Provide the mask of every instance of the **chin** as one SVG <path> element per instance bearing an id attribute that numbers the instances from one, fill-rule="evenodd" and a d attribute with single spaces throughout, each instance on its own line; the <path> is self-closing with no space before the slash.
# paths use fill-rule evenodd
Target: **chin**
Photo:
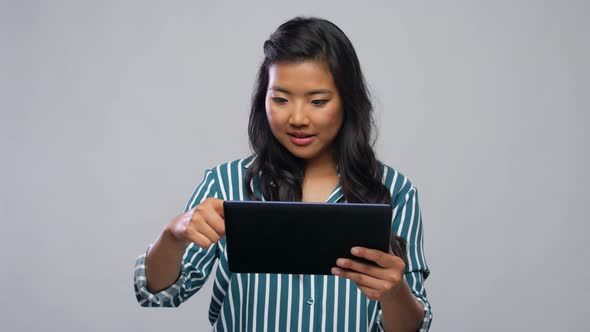
<path id="1" fill-rule="evenodd" d="M 293 151 L 292 150 L 290 151 L 292 155 L 298 158 L 306 160 L 311 159 L 315 156 L 313 153 L 304 153 Z"/>
<path id="2" fill-rule="evenodd" d="M 307 160 L 312 159 L 318 155 L 317 151 L 311 151 L 311 149 L 294 147 L 291 147 L 287 149 L 292 155 L 298 158 Z"/>

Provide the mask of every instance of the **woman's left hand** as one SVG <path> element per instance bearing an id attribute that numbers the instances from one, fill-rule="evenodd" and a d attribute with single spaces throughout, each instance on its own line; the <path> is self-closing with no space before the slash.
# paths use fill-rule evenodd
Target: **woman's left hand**
<path id="1" fill-rule="evenodd" d="M 375 262 L 377 266 L 346 258 L 339 258 L 336 263 L 338 266 L 331 269 L 332 274 L 349 279 L 355 282 L 360 290 L 370 299 L 382 301 L 392 299 L 402 286 L 404 279 L 405 263 L 401 258 L 389 253 L 377 250 L 360 247 L 353 247 L 350 252 L 355 256 L 360 257 Z"/>

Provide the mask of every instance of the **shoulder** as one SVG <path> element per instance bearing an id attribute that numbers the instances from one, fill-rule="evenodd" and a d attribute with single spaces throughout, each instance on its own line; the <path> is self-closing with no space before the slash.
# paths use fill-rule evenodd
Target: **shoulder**
<path id="1" fill-rule="evenodd" d="M 217 189 L 219 197 L 225 200 L 234 200 L 238 199 L 241 200 L 246 197 L 245 186 L 245 181 L 247 168 L 251 165 L 255 158 L 254 154 L 246 157 L 225 162 L 212 167 L 207 171 L 211 171 L 211 177 L 214 182 Z"/>
<path id="2" fill-rule="evenodd" d="M 392 198 L 392 202 L 394 206 L 399 204 L 404 201 L 408 200 L 409 196 L 414 195 L 416 191 L 415 187 L 411 180 L 406 175 L 395 168 L 379 161 L 379 163 L 382 168 L 382 182 L 389 190 L 391 194 Z"/>
<path id="3" fill-rule="evenodd" d="M 238 173 L 243 174 L 247 168 L 251 165 L 255 158 L 255 155 L 251 155 L 246 157 L 225 162 L 214 166 L 210 168 L 210 171 L 219 176 L 227 177 Z"/>

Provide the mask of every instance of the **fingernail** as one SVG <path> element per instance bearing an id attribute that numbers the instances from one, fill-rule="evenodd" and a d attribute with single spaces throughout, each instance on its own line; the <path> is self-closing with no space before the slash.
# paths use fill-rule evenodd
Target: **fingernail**
<path id="1" fill-rule="evenodd" d="M 345 264 L 345 260 L 341 258 L 340 258 L 338 259 L 337 260 L 337 265 L 341 266 Z"/>
<path id="2" fill-rule="evenodd" d="M 356 255 L 360 253 L 360 250 L 358 248 L 354 247 L 351 249 L 351 253 Z"/>
<path id="3" fill-rule="evenodd" d="M 338 268 L 332 268 L 331 270 L 332 274 L 336 275 L 340 275 L 340 272 Z"/>

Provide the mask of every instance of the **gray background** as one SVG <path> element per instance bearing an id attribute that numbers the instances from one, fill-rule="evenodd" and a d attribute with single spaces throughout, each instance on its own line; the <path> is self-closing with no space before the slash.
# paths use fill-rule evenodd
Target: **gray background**
<path id="1" fill-rule="evenodd" d="M 3 331 L 115 331 L 208 330 L 210 284 L 178 309 L 148 309 L 137 306 L 132 287 L 133 262 L 172 217 L 180 213 L 205 168 L 249 154 L 246 131 L 249 101 L 265 38 L 282 22 L 298 14 L 325 16 L 346 31 L 356 48 L 377 105 L 376 118 L 380 129 L 377 152 L 380 159 L 405 173 L 419 189 L 425 230 L 425 250 L 432 273 L 426 284 L 434 311 L 433 331 L 585 331 L 589 322 L 589 248 L 583 243 L 588 236 L 589 158 L 589 6 L 586 1 L 391 1 L 345 4 L 340 1 L 254 2 L 231 4 L 190 1 L 2 1 L 0 8 L 0 165 L 1 271 L 0 322 Z"/>

